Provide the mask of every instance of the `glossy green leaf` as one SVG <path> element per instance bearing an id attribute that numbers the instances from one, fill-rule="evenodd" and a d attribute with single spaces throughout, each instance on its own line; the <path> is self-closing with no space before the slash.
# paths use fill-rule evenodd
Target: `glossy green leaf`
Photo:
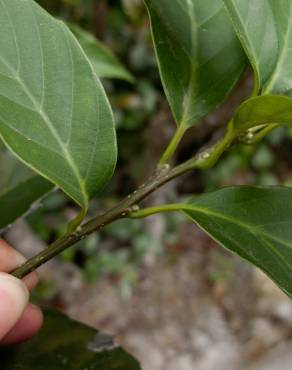
<path id="1" fill-rule="evenodd" d="M 113 78 L 125 80 L 132 83 L 135 79 L 133 77 L 108 48 L 99 41 L 91 34 L 89 32 L 85 31 L 76 25 L 69 24 L 71 30 L 81 45 L 85 53 L 93 66 L 96 73 L 98 77 L 103 78 Z"/>
<path id="2" fill-rule="evenodd" d="M 236 131 L 240 134 L 251 128 L 263 125 L 274 124 L 276 123 L 286 125 L 292 125 L 292 98 L 284 96 L 276 95 L 268 95 L 264 96 L 261 96 L 249 99 L 242 104 L 235 113 L 233 120 L 233 124 Z"/>
<path id="3" fill-rule="evenodd" d="M 27 212 L 31 208 L 32 204 L 42 197 L 53 188 L 54 185 L 43 178 L 37 175 L 27 167 L 20 162 L 8 152 L 0 151 L 0 231 L 8 225 L 14 222 L 18 218 Z"/>
<path id="4" fill-rule="evenodd" d="M 86 210 L 89 198 L 106 184 L 112 175 L 116 161 L 116 140 L 112 113 L 103 89 L 82 49 L 68 28 L 61 22 L 54 19 L 32 0 L 0 0 L 0 135 L 8 147 L 27 164 L 43 176 L 57 185 Z"/>
<path id="5" fill-rule="evenodd" d="M 257 90 L 263 93 L 272 93 L 292 95 L 292 71 L 291 67 L 292 49 L 292 25 L 291 21 L 292 13 L 292 2 L 288 0 L 223 0 L 228 10 L 239 37 L 248 55 L 257 77 Z"/>
<path id="6" fill-rule="evenodd" d="M 184 211 L 188 216 L 224 247 L 242 257 L 261 269 L 287 294 L 292 298 L 292 189 L 283 187 L 256 187 L 243 186 L 222 189 L 211 193 L 207 193 L 194 199 L 191 204 L 191 209 Z"/>
<path id="7" fill-rule="evenodd" d="M 238 35 L 253 67 L 256 75 L 256 90 L 262 87 L 269 79 L 274 68 L 277 58 L 278 43 L 277 32 L 274 21 L 274 16 L 272 12 L 271 5 L 269 0 L 259 0 L 255 1 L 251 0 L 223 0 L 228 10 Z"/>
<path id="8" fill-rule="evenodd" d="M 182 125 L 189 126 L 195 123 L 221 103 L 238 80 L 246 66 L 246 58 L 234 31 L 226 10 L 221 0 L 170 0 L 145 0 L 150 16 L 155 47 L 161 76 L 165 91 L 177 123 Z"/>
<path id="9" fill-rule="evenodd" d="M 45 316 L 45 325 L 38 335 L 27 343 L 0 349 L 1 366 L 1 370 L 140 370 L 138 363 L 128 354 L 122 349 L 114 344 L 109 336 L 97 332 L 93 329 L 76 322 L 72 321 L 61 314 L 56 312 L 47 310 Z"/>

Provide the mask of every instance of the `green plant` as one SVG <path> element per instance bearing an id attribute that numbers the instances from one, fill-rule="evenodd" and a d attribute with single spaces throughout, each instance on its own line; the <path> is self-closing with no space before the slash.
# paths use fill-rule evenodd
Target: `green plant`
<path id="1" fill-rule="evenodd" d="M 287 187 L 229 187 L 199 196 L 186 203 L 167 204 L 143 209 L 139 205 L 148 196 L 166 183 L 192 170 L 212 168 L 223 154 L 233 145 L 254 145 L 276 127 L 292 124 L 292 71 L 290 64 L 292 45 L 292 31 L 291 24 L 292 4 L 289 0 L 171 0 L 145 0 L 150 19 L 154 44 L 161 77 L 165 92 L 177 125 L 176 133 L 162 156 L 152 177 L 114 207 L 85 223 L 90 198 L 106 185 L 112 176 L 117 158 L 116 137 L 112 111 L 97 75 L 123 78 L 133 83 L 133 77 L 90 36 L 72 27 L 84 50 L 64 23 L 57 21 L 31 0 L 0 0 L 0 134 L 5 146 L 34 171 L 26 170 L 23 176 L 6 185 L 0 192 L 0 202 L 11 202 L 20 187 L 22 195 L 10 215 L 0 215 L 0 228 L 4 227 L 27 210 L 31 202 L 43 195 L 54 186 L 58 187 L 81 207 L 80 215 L 68 225 L 67 232 L 40 254 L 32 258 L 12 273 L 20 278 L 92 233 L 121 218 L 143 218 L 159 212 L 182 212 L 222 245 L 260 268 L 287 294 L 292 298 L 291 207 L 292 190 Z M 241 104 L 225 127 L 225 132 L 217 142 L 201 149 L 196 156 L 172 168 L 172 158 L 182 138 L 188 130 L 221 104 L 249 66 L 253 69 L 255 80 L 252 96 Z M 106 60 L 110 67 L 104 71 L 93 59 L 96 52 L 97 60 Z"/>

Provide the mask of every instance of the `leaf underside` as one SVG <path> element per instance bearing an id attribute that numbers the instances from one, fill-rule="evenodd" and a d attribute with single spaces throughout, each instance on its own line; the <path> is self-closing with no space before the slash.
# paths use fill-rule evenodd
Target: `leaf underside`
<path id="1" fill-rule="evenodd" d="M 25 166 L 9 153 L 4 151 L 0 151 L 0 227 L 0 231 L 24 214 L 30 209 L 31 205 L 42 197 L 52 189 L 54 185 L 35 173 Z"/>
<path id="2" fill-rule="evenodd" d="M 116 140 L 112 113 L 103 89 L 81 47 L 66 26 L 49 15 L 32 0 L 0 0 L 0 135 L 7 146 L 23 161 L 43 176 L 57 185 L 81 206 L 86 209 L 89 198 L 103 187 L 111 177 L 116 163 Z"/>
<path id="3" fill-rule="evenodd" d="M 292 297 L 292 189 L 283 187 L 259 187 L 242 186 L 226 188 L 200 196 L 190 203 L 193 209 L 184 212 L 213 238 L 226 248 L 242 257 L 264 271 L 288 296 Z"/>
<path id="4" fill-rule="evenodd" d="M 246 58 L 232 26 L 231 22 L 221 0 L 172 0 L 170 5 L 170 0 L 145 0 L 146 5 L 150 16 L 153 38 L 161 76 L 165 92 L 177 123 L 179 125 L 191 126 L 221 103 L 240 77 L 246 66 Z"/>

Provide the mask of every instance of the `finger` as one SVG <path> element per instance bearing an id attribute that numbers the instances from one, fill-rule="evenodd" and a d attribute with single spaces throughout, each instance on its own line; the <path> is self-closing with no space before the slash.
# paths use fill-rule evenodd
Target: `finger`
<path id="1" fill-rule="evenodd" d="M 17 267 L 23 264 L 26 260 L 24 256 L 14 249 L 4 241 L 5 240 L 0 239 L 0 271 L 4 272 L 8 272 L 7 273 L 12 271 Z M 23 279 L 24 282 L 31 291 L 37 284 L 38 282 L 38 277 L 36 273 L 35 272 L 30 274 Z"/>
<path id="2" fill-rule="evenodd" d="M 29 295 L 28 290 L 24 283 L 12 276 L 1 272 L 0 275 L 0 341 L 5 337 L 20 319 L 28 303 Z"/>
<path id="3" fill-rule="evenodd" d="M 38 282 L 38 276 L 36 272 L 33 272 L 31 273 L 22 279 L 25 284 L 30 291 L 34 289 L 37 286 Z"/>
<path id="4" fill-rule="evenodd" d="M 1 342 L 2 345 L 8 345 L 18 343 L 29 339 L 37 333 L 40 329 L 42 325 L 43 321 L 43 315 L 40 309 L 36 306 L 30 304 L 25 310 L 21 318 L 7 335 L 3 339 Z"/>

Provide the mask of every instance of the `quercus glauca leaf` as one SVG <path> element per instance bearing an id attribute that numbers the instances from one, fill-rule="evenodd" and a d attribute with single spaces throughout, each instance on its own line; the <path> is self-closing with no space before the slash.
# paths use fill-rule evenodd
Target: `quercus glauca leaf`
<path id="1" fill-rule="evenodd" d="M 249 0 L 223 0 L 224 3 L 228 11 L 239 38 L 249 58 L 250 62 L 253 67 L 256 77 L 256 85 L 255 90 L 259 91 L 269 78 L 271 74 L 277 58 L 275 51 L 278 47 L 277 33 L 274 22 L 270 1 L 262 0 L 255 1 Z"/>
<path id="2" fill-rule="evenodd" d="M 178 126 L 188 127 L 196 123 L 220 104 L 238 80 L 246 66 L 246 58 L 239 41 L 234 31 L 226 10 L 221 0 L 170 0 L 145 0 L 151 22 L 153 38 L 161 77 L 166 95 Z"/>
<path id="3" fill-rule="evenodd" d="M 275 94 L 292 95 L 292 71 L 291 67 L 292 49 L 292 26 L 291 22 L 292 12 L 292 2 L 288 0 L 223 0 L 231 18 L 239 38 L 248 56 L 256 76 L 256 80 L 255 93 L 268 94 Z"/>
<path id="4" fill-rule="evenodd" d="M 240 186 L 238 187 L 225 188 L 211 193 L 207 193 L 194 199 L 190 204 L 190 209 L 183 211 L 214 239 L 227 249 L 248 261 L 262 270 L 288 295 L 292 298 L 292 189 L 284 187 L 260 187 Z"/>
<path id="5" fill-rule="evenodd" d="M 263 96 L 255 97 L 244 102 L 236 111 L 233 118 L 233 126 L 235 131 L 239 135 L 252 128 L 260 126 L 268 126 L 277 123 L 280 125 L 292 125 L 292 98 L 278 95 L 267 95 Z"/>
<path id="6" fill-rule="evenodd" d="M 81 215 L 86 213 L 89 199 L 104 187 L 111 177 L 115 166 L 117 153 L 115 132 L 112 112 L 104 91 L 88 59 L 76 39 L 65 25 L 51 16 L 32 0 L 0 0 L 0 135 L 6 145 L 24 162 L 44 177 L 54 183 L 82 207 Z"/>
<path id="7" fill-rule="evenodd" d="M 121 79 L 132 83 L 134 82 L 134 78 L 119 61 L 112 53 L 109 49 L 88 32 L 82 29 L 76 25 L 70 24 L 68 26 L 75 36 L 79 42 L 92 65 L 95 71 L 96 75 L 100 78 L 110 78 Z"/>
<path id="8" fill-rule="evenodd" d="M 9 152 L 0 150 L 0 231 L 12 223 L 21 216 L 30 210 L 32 204 L 37 201 L 51 190 L 53 189 L 54 185 L 35 173 L 20 162 L 13 156 Z"/>
<path id="9" fill-rule="evenodd" d="M 289 0 L 270 0 L 271 7 L 275 25 L 277 32 L 278 47 L 277 52 L 273 51 L 273 53 L 277 58 L 272 72 L 268 81 L 264 86 L 263 91 L 264 94 L 273 93 L 292 96 L 292 72 L 291 68 L 292 48 L 292 24 L 291 20 L 292 14 L 292 2 Z"/>

